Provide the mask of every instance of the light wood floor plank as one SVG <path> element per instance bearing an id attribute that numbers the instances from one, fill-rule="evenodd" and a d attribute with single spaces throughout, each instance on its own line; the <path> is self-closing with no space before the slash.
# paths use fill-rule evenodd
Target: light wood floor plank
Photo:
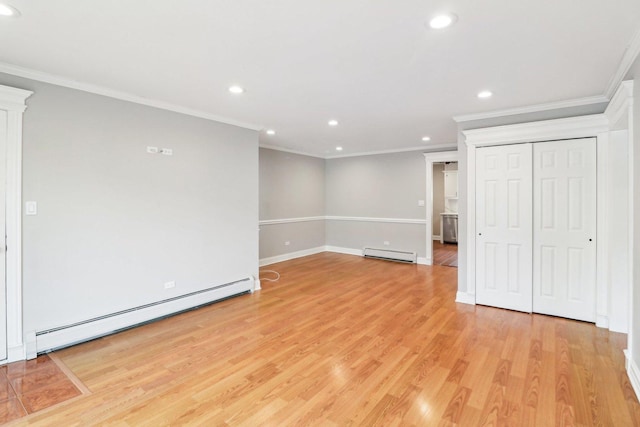
<path id="1" fill-rule="evenodd" d="M 627 426 L 640 425 L 640 406 L 624 370 L 625 335 L 612 333 L 583 322 L 455 303 L 457 269 L 451 267 L 406 265 L 338 254 L 324 253 L 268 266 L 282 275 L 278 282 L 263 282 L 263 291 L 242 296 L 57 352 L 56 356 L 92 393 L 15 421 L 15 425 L 70 425 L 159 426 L 165 425 L 280 426 L 308 425 L 321 426 L 480 426 L 484 425 L 525 426 L 578 425 Z"/>

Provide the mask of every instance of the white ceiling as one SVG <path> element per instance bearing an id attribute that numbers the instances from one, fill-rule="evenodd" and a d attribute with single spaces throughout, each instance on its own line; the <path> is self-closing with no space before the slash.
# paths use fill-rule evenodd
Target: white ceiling
<path id="1" fill-rule="evenodd" d="M 457 136 L 453 116 L 604 95 L 640 23 L 640 0 L 489 0 L 485 1 L 371 0 L 102 0 L 68 0 L 46 1 L 9 0 L 23 15 L 16 19 L 0 19 L 0 58 L 1 62 L 184 107 L 278 133 L 274 137 L 261 132 L 260 143 L 321 156 L 333 156 L 337 145 L 344 146 L 343 154 L 455 144 Z M 427 27 L 428 18 L 439 11 L 452 11 L 460 18 L 452 28 L 436 31 Z M 226 88 L 235 83 L 247 89 L 243 95 L 231 95 Z M 482 101 L 475 96 L 483 88 L 494 92 L 492 99 Z M 326 122 L 335 117 L 341 124 L 331 129 Z M 420 141 L 425 134 L 432 137 L 430 144 Z"/>

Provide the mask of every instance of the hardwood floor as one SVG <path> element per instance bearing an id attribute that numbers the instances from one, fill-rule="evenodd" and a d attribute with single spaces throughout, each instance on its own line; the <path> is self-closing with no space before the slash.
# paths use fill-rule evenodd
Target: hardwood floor
<path id="1" fill-rule="evenodd" d="M 454 267 L 458 267 L 458 245 L 450 243 L 441 243 L 438 241 L 433 241 L 433 261 L 434 265 L 450 266 Z"/>
<path id="2" fill-rule="evenodd" d="M 612 333 L 583 322 L 455 303 L 457 269 L 407 265 L 327 252 L 266 267 L 282 274 L 278 282 L 265 282 L 262 290 L 55 353 L 92 393 L 20 419 L 17 425 L 134 425 L 281 426 L 300 425 L 533 426 L 573 425 L 640 426 L 640 407 L 624 371 L 625 335 Z"/>

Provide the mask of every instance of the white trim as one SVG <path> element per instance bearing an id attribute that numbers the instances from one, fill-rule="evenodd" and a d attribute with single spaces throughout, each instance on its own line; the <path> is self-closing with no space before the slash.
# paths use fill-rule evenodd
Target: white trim
<path id="1" fill-rule="evenodd" d="M 0 109 L 7 111 L 23 112 L 26 110 L 26 106 L 25 101 L 33 92 L 21 89 L 5 86 L 0 85 Z"/>
<path id="2" fill-rule="evenodd" d="M 84 323 L 71 325 L 49 331 L 36 336 L 37 353 L 75 344 L 94 338 L 110 334 L 119 330 L 164 317 L 205 304 L 213 302 L 253 290 L 254 278 L 247 278 L 229 284 L 224 287 L 215 287 L 205 291 L 176 298 L 151 305 L 143 306 L 135 310 L 118 313 L 112 316 L 93 319 Z"/>
<path id="3" fill-rule="evenodd" d="M 608 316 L 604 315 L 596 314 L 596 319 L 595 323 L 596 327 L 608 329 L 609 327 L 609 320 Z"/>
<path id="4" fill-rule="evenodd" d="M 503 145 L 515 143 L 533 142 L 590 137 L 597 137 L 598 160 L 597 165 L 597 210 L 596 215 L 599 220 L 597 226 L 597 241 L 598 246 L 596 286 L 598 298 L 609 298 L 607 290 L 607 264 L 602 252 L 606 250 L 606 244 L 608 237 L 605 221 L 607 220 L 606 190 L 607 170 L 606 166 L 607 148 L 607 140 L 609 129 L 609 113 L 576 117 L 478 129 L 462 132 L 467 146 L 467 177 L 468 181 L 467 198 L 467 293 L 475 295 L 475 259 L 476 255 L 475 240 L 476 233 L 475 190 L 475 164 L 477 147 Z M 604 324 L 604 319 L 608 316 L 607 301 L 599 301 L 596 310 L 598 324 Z"/>
<path id="5" fill-rule="evenodd" d="M 604 113 L 609 120 L 611 130 L 626 129 L 632 119 L 629 114 L 630 107 L 633 101 L 633 93 L 634 81 L 625 81 L 620 84 L 619 90 L 614 95 L 610 103 Z"/>
<path id="6" fill-rule="evenodd" d="M 605 96 L 611 98 L 618 89 L 623 79 L 640 53 L 640 28 L 632 38 L 621 60 L 615 73 L 612 77 L 605 92 Z"/>
<path id="7" fill-rule="evenodd" d="M 566 108 L 570 108 L 596 104 L 609 102 L 609 97 L 605 96 L 594 96 L 588 97 L 547 103 L 501 110 L 497 110 L 488 112 L 454 116 L 452 119 L 458 123 L 508 116 L 546 111 Z"/>
<path id="8" fill-rule="evenodd" d="M 633 389 L 636 395 L 636 397 L 640 399 L 640 370 L 634 361 L 629 351 L 627 350 L 624 351 L 626 363 L 626 368 L 629 379 Z"/>
<path id="9" fill-rule="evenodd" d="M 0 108 L 7 111 L 7 137 L 6 204 L 6 239 L 7 244 L 6 261 L 6 301 L 8 362 L 26 359 L 26 349 L 23 336 L 22 289 L 22 212 L 21 208 L 22 172 L 22 117 L 26 107 L 26 100 L 33 92 L 12 88 L 5 86 L 0 86 Z"/>
<path id="10" fill-rule="evenodd" d="M 433 224 L 433 164 L 439 162 L 455 161 L 457 162 L 459 158 L 457 149 L 456 151 L 451 151 L 428 153 L 424 153 L 426 169 L 426 190 L 425 205 L 426 217 L 425 224 Z M 427 263 L 426 265 L 432 265 L 433 261 L 433 240 L 436 240 L 433 234 L 432 226 L 426 226 L 426 254 L 425 259 Z M 439 235 L 437 240 L 440 240 Z"/>
<path id="11" fill-rule="evenodd" d="M 416 151 L 422 151 L 429 152 L 435 150 L 442 151 L 451 150 L 455 150 L 457 146 L 456 144 L 440 144 L 436 145 L 427 145 L 410 147 L 404 148 L 383 150 L 364 152 L 353 153 L 336 155 L 328 155 L 323 158 L 328 159 L 332 159 L 352 157 L 368 156 L 375 155 L 390 154 L 407 152 Z"/>
<path id="12" fill-rule="evenodd" d="M 330 252 L 337 253 L 350 255 L 363 256 L 362 251 L 361 249 L 356 249 L 340 247 L 332 246 L 325 246 L 325 251 Z"/>
<path id="13" fill-rule="evenodd" d="M 433 235 L 432 238 L 433 241 L 439 241 L 441 240 L 441 236 L 437 235 Z"/>
<path id="14" fill-rule="evenodd" d="M 602 134 L 598 135 L 596 143 L 596 258 L 596 305 L 595 309 L 596 319 L 596 326 L 608 328 L 609 300 L 609 278 L 608 261 L 609 243 L 610 239 L 609 234 L 609 206 L 607 196 L 610 178 L 609 169 L 609 133 L 607 132 Z M 601 318 L 607 318 L 606 326 L 599 326 L 605 324 Z M 597 322 L 600 317 L 601 321 Z"/>
<path id="15" fill-rule="evenodd" d="M 315 216 L 313 217 L 287 218 L 266 220 L 259 221 L 259 226 L 268 225 L 295 223 L 317 221 L 327 220 L 336 221 L 371 222 L 382 223 L 390 223 L 411 224 L 426 225 L 428 220 L 420 219 L 394 218 L 359 217 L 341 216 Z"/>
<path id="16" fill-rule="evenodd" d="M 261 287 L 261 283 L 260 279 L 254 279 L 254 283 L 253 292 L 258 291 L 262 289 Z"/>
<path id="17" fill-rule="evenodd" d="M 259 260 L 259 266 L 261 267 L 277 263 L 320 253 L 326 251 L 325 246 L 317 247 L 288 253 L 271 257 L 264 258 Z"/>
<path id="18" fill-rule="evenodd" d="M 467 147 L 490 146 L 534 142 L 591 137 L 609 131 L 609 120 L 605 114 L 591 115 L 510 125 L 463 131 Z"/>
<path id="19" fill-rule="evenodd" d="M 457 291 L 456 298 L 455 302 L 460 303 L 472 305 L 476 305 L 475 299 L 475 295 L 464 292 Z"/>
<path id="20" fill-rule="evenodd" d="M 259 146 L 261 148 L 269 149 L 293 154 L 311 157 L 323 159 L 325 159 L 325 157 L 320 155 L 310 153 L 297 150 L 280 147 L 272 145 L 264 144 L 260 143 Z"/>
<path id="21" fill-rule="evenodd" d="M 0 62 L 0 72 L 21 77 L 65 87 L 112 98 L 160 109 L 218 122 L 257 131 L 263 129 L 263 126 L 244 122 L 175 104 L 163 101 L 146 98 L 122 91 L 69 79 L 64 77 L 18 66 L 11 64 Z"/>
<path id="22" fill-rule="evenodd" d="M 425 257 L 417 257 L 417 264 L 422 265 L 431 265 L 431 260 L 430 260 Z"/>
<path id="23" fill-rule="evenodd" d="M 310 217 L 288 218 L 279 219 L 265 220 L 260 220 L 259 223 L 260 226 L 267 225 L 281 224 L 292 223 L 298 223 L 302 222 L 321 221 L 327 218 L 324 216 L 313 216 L 315 217 Z"/>
<path id="24" fill-rule="evenodd" d="M 395 218 L 387 218 L 365 217 L 359 217 L 337 216 L 326 216 L 325 219 L 335 221 L 346 221 L 365 222 L 388 223 L 415 224 L 424 225 L 428 224 L 426 219 L 417 219 Z"/>

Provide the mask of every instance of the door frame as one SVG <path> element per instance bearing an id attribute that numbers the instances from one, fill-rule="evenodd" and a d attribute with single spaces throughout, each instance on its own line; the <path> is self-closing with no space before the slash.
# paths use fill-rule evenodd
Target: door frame
<path id="1" fill-rule="evenodd" d="M 22 284 L 22 212 L 21 208 L 22 200 L 22 130 L 23 114 L 26 109 L 26 100 L 33 92 L 21 89 L 0 85 L 0 109 L 7 112 L 7 129 L 6 134 L 0 135 L 0 144 L 6 144 L 7 163 L 6 168 L 6 254 L 6 301 L 7 331 L 7 359 L 0 364 L 26 359 L 26 348 L 23 337 Z"/>
<path id="2" fill-rule="evenodd" d="M 467 221 L 466 245 L 467 253 L 467 295 L 460 301 L 475 301 L 476 254 L 475 247 L 476 223 L 475 178 L 476 147 L 490 146 L 593 137 L 597 138 L 597 221 L 596 302 L 596 326 L 608 328 L 607 285 L 606 277 L 607 269 L 605 253 L 608 239 L 606 226 L 608 213 L 605 190 L 608 176 L 606 162 L 601 160 L 607 159 L 609 123 L 608 117 L 604 113 L 591 115 L 502 126 L 464 131 L 462 132 L 467 148 Z"/>
<path id="3" fill-rule="evenodd" d="M 423 153 L 426 164 L 426 202 L 425 206 L 426 210 L 426 265 L 433 265 L 433 232 L 432 228 L 434 212 L 433 211 L 433 163 L 454 162 L 458 162 L 459 157 L 457 149 L 454 151 L 449 151 L 431 152 Z"/>

